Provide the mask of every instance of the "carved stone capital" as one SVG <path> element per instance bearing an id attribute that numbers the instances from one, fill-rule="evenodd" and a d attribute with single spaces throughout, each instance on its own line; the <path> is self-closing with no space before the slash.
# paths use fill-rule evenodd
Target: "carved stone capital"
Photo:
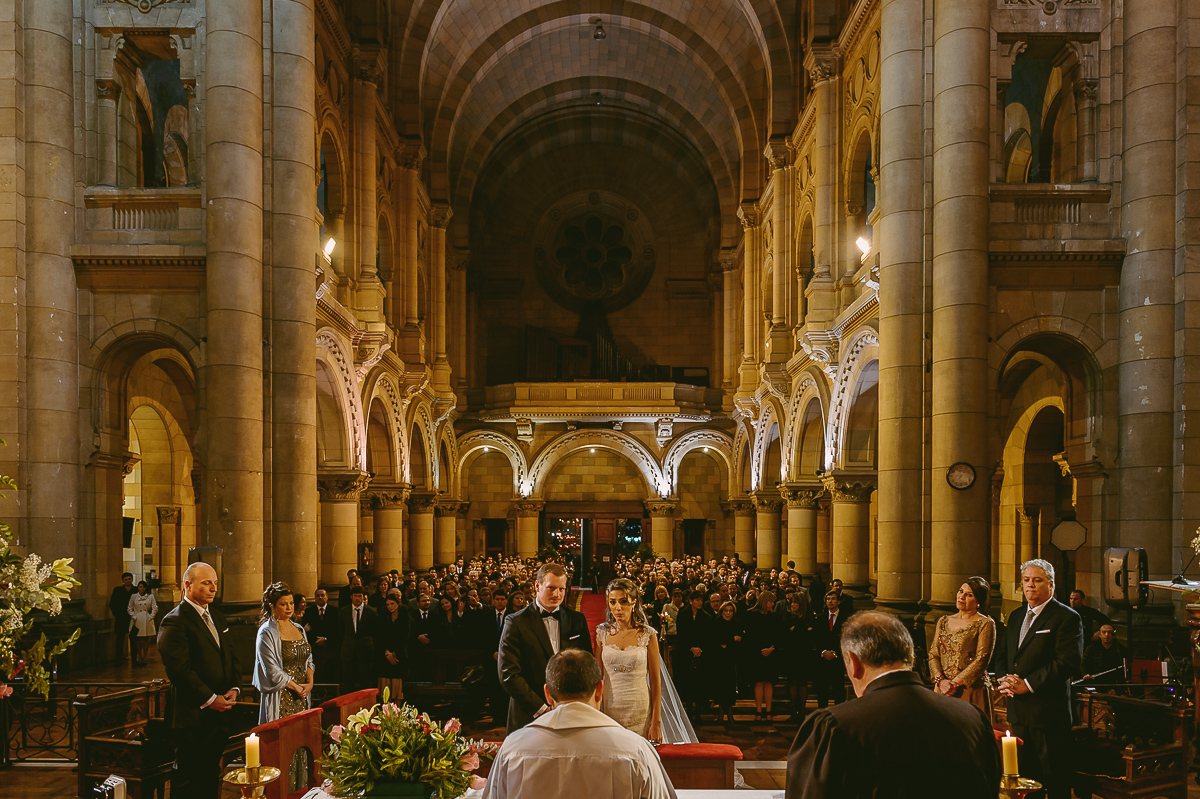
<path id="1" fill-rule="evenodd" d="M 784 505 L 784 499 L 779 495 L 766 489 L 762 489 L 752 494 L 752 503 L 757 513 L 769 513 L 780 514 Z"/>
<path id="2" fill-rule="evenodd" d="M 355 47 L 352 53 L 353 74 L 357 80 L 377 86 L 382 83 L 386 70 L 384 50 L 378 47 Z"/>
<path id="3" fill-rule="evenodd" d="M 824 487 L 803 483 L 790 482 L 781 484 L 780 489 L 781 496 L 786 502 L 789 508 L 806 509 L 817 509 L 819 499 L 824 495 Z"/>
<path id="4" fill-rule="evenodd" d="M 717 271 L 721 273 L 732 273 L 738 271 L 741 266 L 741 260 L 733 250 L 723 250 L 718 257 L 718 266 Z"/>
<path id="5" fill-rule="evenodd" d="M 545 503 L 541 500 L 520 500 L 512 502 L 514 509 L 518 517 L 533 517 L 539 515 L 544 507 Z"/>
<path id="6" fill-rule="evenodd" d="M 769 142 L 764 149 L 764 156 L 773 170 L 784 169 L 791 165 L 794 154 L 793 149 L 788 141 L 784 140 Z"/>
<path id="7" fill-rule="evenodd" d="M 365 498 L 369 500 L 371 510 L 390 510 L 400 508 L 406 504 L 411 491 L 410 487 L 402 485 L 394 486 L 376 486 L 366 493 Z"/>
<path id="8" fill-rule="evenodd" d="M 1040 510 L 1039 506 L 1032 505 L 1028 506 L 1016 506 L 1015 510 L 1018 520 L 1022 524 L 1032 524 L 1036 522 L 1040 515 Z"/>
<path id="9" fill-rule="evenodd" d="M 463 510 L 469 507 L 470 503 L 461 502 L 455 499 L 440 498 L 435 501 L 434 508 L 435 516 L 440 517 L 452 517 L 456 516 Z"/>
<path id="10" fill-rule="evenodd" d="M 370 477 L 368 473 L 355 470 L 351 471 L 319 474 L 317 483 L 321 502 L 358 502 L 362 493 L 370 483 Z"/>
<path id="11" fill-rule="evenodd" d="M 826 486 L 832 496 L 833 502 L 838 503 L 859 503 L 868 502 L 876 487 L 873 479 L 836 476 L 826 479 Z"/>
<path id="12" fill-rule="evenodd" d="M 815 46 L 810 48 L 805 58 L 803 67 L 814 85 L 830 80 L 836 76 L 838 65 L 838 56 L 834 48 L 827 46 Z"/>
<path id="13" fill-rule="evenodd" d="M 96 82 L 96 95 L 98 99 L 117 101 L 121 92 L 121 85 L 117 81 L 109 79 L 98 79 Z"/>
<path id="14" fill-rule="evenodd" d="M 156 510 L 158 521 L 160 527 L 168 526 L 178 524 L 181 519 L 181 508 L 174 506 L 158 506 Z"/>
<path id="15" fill-rule="evenodd" d="M 756 512 L 752 501 L 748 498 L 731 499 L 728 503 L 735 517 L 747 518 L 755 516 Z"/>
<path id="16" fill-rule="evenodd" d="M 660 518 L 672 516 L 678 506 L 678 502 L 667 500 L 646 500 L 644 503 L 647 511 L 652 518 Z"/>
<path id="17" fill-rule="evenodd" d="M 402 153 L 398 155 L 398 162 L 403 169 L 414 171 L 419 170 L 428 153 L 419 141 L 405 143 Z"/>
<path id="18" fill-rule="evenodd" d="M 433 512 L 437 499 L 436 494 L 424 493 L 411 493 L 407 501 L 410 514 L 428 514 Z"/>
<path id="19" fill-rule="evenodd" d="M 448 225 L 453 213 L 451 208 L 445 204 L 435 204 L 430 208 L 429 215 L 429 224 L 431 228 L 444 230 Z"/>
<path id="20" fill-rule="evenodd" d="M 738 210 L 737 215 L 744 230 L 748 230 L 757 227 L 761 224 L 761 214 L 757 207 L 752 204 L 743 204 Z"/>

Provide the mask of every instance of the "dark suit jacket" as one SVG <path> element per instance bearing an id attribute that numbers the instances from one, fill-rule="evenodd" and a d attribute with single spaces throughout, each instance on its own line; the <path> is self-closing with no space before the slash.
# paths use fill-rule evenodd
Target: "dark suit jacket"
<path id="1" fill-rule="evenodd" d="M 812 652 L 819 664 L 831 664 L 839 670 L 845 669 L 842 659 L 840 645 L 840 638 L 844 622 L 850 615 L 841 607 L 832 629 L 830 630 L 828 609 L 823 609 L 816 613 L 816 617 L 812 627 L 812 632 L 810 639 L 812 646 Z M 836 659 L 828 661 L 820 657 L 821 652 L 830 650 L 838 654 Z"/>
<path id="2" fill-rule="evenodd" d="M 958 799 L 993 799 L 999 791 L 1000 758 L 990 722 L 978 708 L 968 702 L 939 695 L 925 686 L 918 675 L 909 671 L 889 673 L 872 681 L 859 699 L 812 713 L 801 726 L 788 757 L 786 799 L 898 799 L 954 796 Z"/>
<path id="3" fill-rule="evenodd" d="M 497 664 L 500 680 L 510 699 L 506 729 L 511 732 L 530 723 L 536 713 L 544 703 L 545 668 L 554 652 L 538 607 L 534 602 L 508 616 L 501 634 Z M 594 652 L 585 615 L 561 606 L 560 631 L 560 650 L 574 648 Z"/>
<path id="4" fill-rule="evenodd" d="M 311 604 L 306 610 L 302 620 L 304 626 L 309 628 L 306 635 L 310 644 L 313 648 L 314 658 L 323 648 L 328 653 L 336 652 L 340 641 L 340 624 L 338 616 L 339 609 L 327 603 L 323 616 L 316 604 Z M 326 645 L 322 648 L 317 647 L 315 642 L 318 637 L 326 638 Z"/>
<path id="5" fill-rule="evenodd" d="M 1071 725 L 1070 681 L 1080 675 L 1083 647 L 1081 619 L 1074 610 L 1051 597 L 1025 637 L 1023 644 L 1017 645 L 1028 606 L 1023 605 L 1011 614 L 1004 634 L 997 638 L 990 669 L 999 675 L 1016 674 L 1028 682 L 1034 691 L 1007 699 L 1007 717 L 1011 724 L 1028 727 L 1065 729 Z"/>
<path id="6" fill-rule="evenodd" d="M 232 688 L 240 688 L 240 672 L 231 642 L 227 638 L 227 627 L 224 617 L 209 607 L 209 612 L 218 631 L 221 642 L 218 646 L 200 615 L 189 603 L 182 601 L 166 614 L 158 627 L 158 648 L 170 683 L 168 716 L 174 728 L 217 726 L 221 724 L 221 714 L 214 710 L 202 707 L 214 694 L 223 695 Z"/>
<path id="7" fill-rule="evenodd" d="M 356 631 L 351 615 L 353 611 L 352 605 L 339 609 L 340 641 L 340 653 L 343 682 L 350 683 L 375 680 L 375 638 L 378 622 L 378 614 L 364 603 L 361 617 Z"/>

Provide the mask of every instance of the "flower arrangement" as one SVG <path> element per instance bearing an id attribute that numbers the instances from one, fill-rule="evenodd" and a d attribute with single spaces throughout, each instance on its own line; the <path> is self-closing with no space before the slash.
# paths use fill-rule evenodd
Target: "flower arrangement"
<path id="1" fill-rule="evenodd" d="M 340 797 L 358 797 L 366 795 L 377 786 L 389 783 L 421 783 L 429 789 L 428 795 L 449 799 L 460 797 L 470 788 L 481 789 L 485 780 L 471 773 L 480 766 L 480 756 L 493 757 L 499 745 L 468 739 L 460 735 L 461 725 L 458 719 L 451 719 L 441 726 L 412 706 L 389 703 L 386 689 L 381 703 L 360 711 L 349 718 L 345 726 L 335 725 L 330 732 L 333 743 L 319 762 L 322 774 L 333 782 L 332 793 Z"/>
<path id="2" fill-rule="evenodd" d="M 80 630 L 76 629 L 72 635 L 47 651 L 48 642 L 44 634 L 24 650 L 20 648 L 21 641 L 32 630 L 33 620 L 28 618 L 31 611 L 40 610 L 52 615 L 60 614 L 63 600 L 69 598 L 72 588 L 81 584 L 73 577 L 72 559 L 59 559 L 46 565 L 37 554 L 21 555 L 14 551 L 11 527 L 0 521 L 0 671 L 7 680 L 22 676 L 31 689 L 47 699 L 49 691 L 49 674 L 45 666 L 47 661 L 61 654 L 79 639 Z M 0 475 L 0 488 L 16 489 L 16 485 L 10 476 Z M 8 684 L 0 684 L 0 697 L 6 697 L 14 691 Z"/>

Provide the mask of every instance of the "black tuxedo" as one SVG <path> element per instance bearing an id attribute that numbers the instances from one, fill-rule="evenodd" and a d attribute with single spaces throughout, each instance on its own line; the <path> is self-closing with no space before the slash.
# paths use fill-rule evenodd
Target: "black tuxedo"
<path id="1" fill-rule="evenodd" d="M 205 706 L 213 695 L 223 696 L 231 689 L 240 687 L 240 672 L 224 618 L 209 608 L 220 642 L 215 641 L 199 612 L 185 600 L 164 616 L 158 630 L 158 647 L 170 684 L 168 718 L 176 733 L 177 752 L 172 781 L 172 796 L 185 798 L 200 797 L 208 799 L 217 795 L 222 754 L 229 736 L 225 714 Z"/>
<path id="2" fill-rule="evenodd" d="M 1007 698 L 1007 717 L 1015 735 L 1024 739 L 1022 773 L 1046 784 L 1048 797 L 1069 796 L 1070 764 L 1066 763 L 1072 719 L 1070 681 L 1080 675 L 1083 648 L 1082 627 L 1079 615 L 1072 609 L 1051 597 L 1030 627 L 1023 642 L 1019 641 L 1028 606 L 1023 605 L 1011 614 L 1004 634 L 997 637 L 991 668 L 998 676 L 1017 674 L 1031 686 L 1032 692 Z"/>
<path id="3" fill-rule="evenodd" d="M 546 666 L 554 651 L 537 603 L 531 603 L 524 608 L 508 616 L 499 643 L 498 673 L 503 686 L 510 697 L 506 731 L 511 732 L 530 723 L 539 709 L 545 704 L 544 691 Z M 594 652 L 585 615 L 560 605 L 559 638 L 559 650 L 573 648 Z"/>
<path id="4" fill-rule="evenodd" d="M 937 694 L 927 688 L 916 674 L 908 671 L 888 673 L 870 682 L 860 699 L 813 713 L 801 726 L 788 757 L 786 795 L 789 799 L 828 798 L 921 799 L 928 797 L 960 797 L 964 799 L 994 799 L 999 790 L 1000 758 L 990 722 L 980 710 L 970 703 Z"/>
<path id="5" fill-rule="evenodd" d="M 819 708 L 825 708 L 831 701 L 835 704 L 845 700 L 846 671 L 840 647 L 840 638 L 845 620 L 850 616 L 844 608 L 840 608 L 831 630 L 828 608 L 818 612 L 811 630 L 812 655 L 815 660 L 814 677 L 813 682 Z M 833 651 L 837 656 L 830 661 L 821 657 L 822 651 Z"/>
<path id="6" fill-rule="evenodd" d="M 306 628 L 306 636 L 311 648 L 314 662 L 314 680 L 319 683 L 334 683 L 338 681 L 338 673 L 340 669 L 340 622 L 338 616 L 338 609 L 327 603 L 322 614 L 320 609 L 315 603 L 308 606 L 302 620 L 303 624 Z M 317 638 L 325 638 L 325 644 L 317 644 Z"/>
<path id="7" fill-rule="evenodd" d="M 354 608 L 352 604 L 344 608 L 339 609 L 341 680 L 343 691 L 354 691 L 376 686 L 376 667 L 375 638 L 377 630 L 378 616 L 374 609 L 364 603 L 361 609 L 361 617 L 356 628 L 353 619 Z"/>

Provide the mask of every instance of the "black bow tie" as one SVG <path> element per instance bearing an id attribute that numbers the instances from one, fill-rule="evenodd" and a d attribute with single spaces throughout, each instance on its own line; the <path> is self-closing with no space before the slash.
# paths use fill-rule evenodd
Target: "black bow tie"
<path id="1" fill-rule="evenodd" d="M 541 618 L 552 618 L 561 621 L 560 612 L 559 610 L 551 611 L 541 610 Z"/>

